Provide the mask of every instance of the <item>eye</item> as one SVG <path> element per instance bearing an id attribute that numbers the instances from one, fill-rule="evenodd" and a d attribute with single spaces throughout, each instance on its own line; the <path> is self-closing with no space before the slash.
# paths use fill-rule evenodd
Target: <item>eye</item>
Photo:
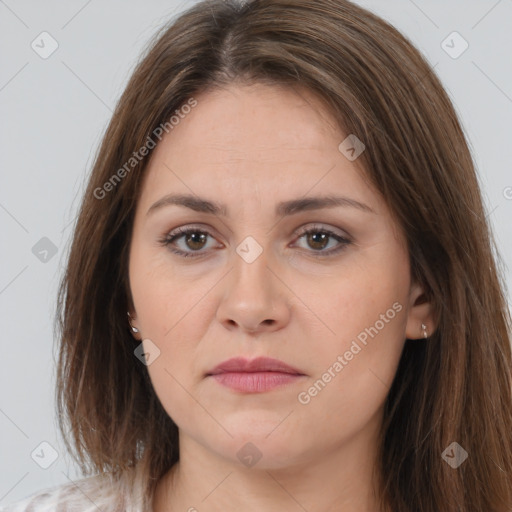
<path id="1" fill-rule="evenodd" d="M 196 227 L 191 226 L 189 227 L 181 227 L 164 236 L 159 242 L 161 245 L 166 246 L 174 253 L 184 257 L 197 257 L 206 251 L 200 251 L 206 246 L 207 238 L 212 235 L 206 231 L 202 230 Z M 177 241 L 183 241 L 185 247 L 179 248 Z"/>
<path id="2" fill-rule="evenodd" d="M 308 229 L 302 229 L 298 232 L 299 240 L 304 238 L 308 246 L 313 249 L 314 255 L 316 257 L 327 257 L 338 253 L 344 249 L 348 245 L 352 243 L 350 239 L 331 230 L 318 225 L 314 225 Z M 328 250 L 324 250 L 333 239 L 336 242 L 335 247 Z"/>
<path id="3" fill-rule="evenodd" d="M 193 226 L 177 228 L 159 240 L 160 245 L 168 247 L 170 251 L 183 257 L 199 257 L 208 252 L 201 250 L 207 248 L 208 237 L 213 237 L 209 232 Z M 315 225 L 306 229 L 302 228 L 297 234 L 299 240 L 304 238 L 311 251 L 315 257 L 326 257 L 331 256 L 340 252 L 348 245 L 352 243 L 348 238 L 340 235 L 331 230 L 317 225 Z M 335 247 L 328 250 L 323 250 L 328 246 L 331 241 L 335 241 Z M 181 248 L 179 242 L 182 242 Z"/>

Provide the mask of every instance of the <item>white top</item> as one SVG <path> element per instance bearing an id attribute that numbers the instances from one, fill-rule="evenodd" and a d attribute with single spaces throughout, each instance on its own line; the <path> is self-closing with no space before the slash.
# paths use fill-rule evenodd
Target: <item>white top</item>
<path id="1" fill-rule="evenodd" d="M 0 512 L 129 512 L 151 512 L 147 510 L 143 510 L 141 485 L 129 485 L 115 482 L 108 473 L 88 477 L 37 491 L 16 502 L 0 506 Z"/>

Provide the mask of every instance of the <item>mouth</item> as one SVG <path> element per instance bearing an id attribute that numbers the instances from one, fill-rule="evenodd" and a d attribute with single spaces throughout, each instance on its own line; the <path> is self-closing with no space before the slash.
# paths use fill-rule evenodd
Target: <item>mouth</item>
<path id="1" fill-rule="evenodd" d="M 207 373 L 205 377 L 210 377 L 220 384 L 224 386 L 240 392 L 251 393 L 258 393 L 268 391 L 301 380 L 306 375 L 299 370 L 288 365 L 282 361 L 270 358 L 261 357 L 253 360 L 248 360 L 244 358 L 236 358 L 230 359 L 218 365 Z"/>

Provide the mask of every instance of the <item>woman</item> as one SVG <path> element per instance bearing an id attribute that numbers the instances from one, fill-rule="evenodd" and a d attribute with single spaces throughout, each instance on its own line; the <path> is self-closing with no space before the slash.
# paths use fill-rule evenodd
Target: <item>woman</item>
<path id="1" fill-rule="evenodd" d="M 60 358 L 58 365 L 58 412 L 64 437 L 87 479 L 37 494 L 10 510 L 41 510 L 66 505 L 67 510 L 200 511 L 261 510 L 503 512 L 512 510 L 512 420 L 510 318 L 493 254 L 495 250 L 470 153 L 452 104 L 429 65 L 409 41 L 378 17 L 345 0 L 256 0 L 245 4 L 213 0 L 196 4 L 160 34 L 130 79 L 105 135 L 82 204 L 59 297 Z"/>

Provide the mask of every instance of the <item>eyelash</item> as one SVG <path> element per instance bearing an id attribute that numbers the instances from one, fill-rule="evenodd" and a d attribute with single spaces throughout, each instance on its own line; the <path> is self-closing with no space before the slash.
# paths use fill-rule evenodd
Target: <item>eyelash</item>
<path id="1" fill-rule="evenodd" d="M 172 252 L 182 257 L 189 258 L 197 258 L 202 256 L 206 252 L 202 251 L 197 251 L 187 252 L 171 247 L 171 243 L 187 234 L 196 233 L 204 234 L 212 236 L 208 231 L 191 226 L 192 227 L 181 227 L 166 235 L 158 240 L 161 245 L 166 247 Z M 353 242 L 349 239 L 341 236 L 326 228 L 314 225 L 308 229 L 301 230 L 297 233 L 298 239 L 311 233 L 321 233 L 333 238 L 341 244 L 337 247 L 328 251 L 320 250 L 311 250 L 314 256 L 320 258 L 324 258 L 336 255 L 342 251 Z"/>

